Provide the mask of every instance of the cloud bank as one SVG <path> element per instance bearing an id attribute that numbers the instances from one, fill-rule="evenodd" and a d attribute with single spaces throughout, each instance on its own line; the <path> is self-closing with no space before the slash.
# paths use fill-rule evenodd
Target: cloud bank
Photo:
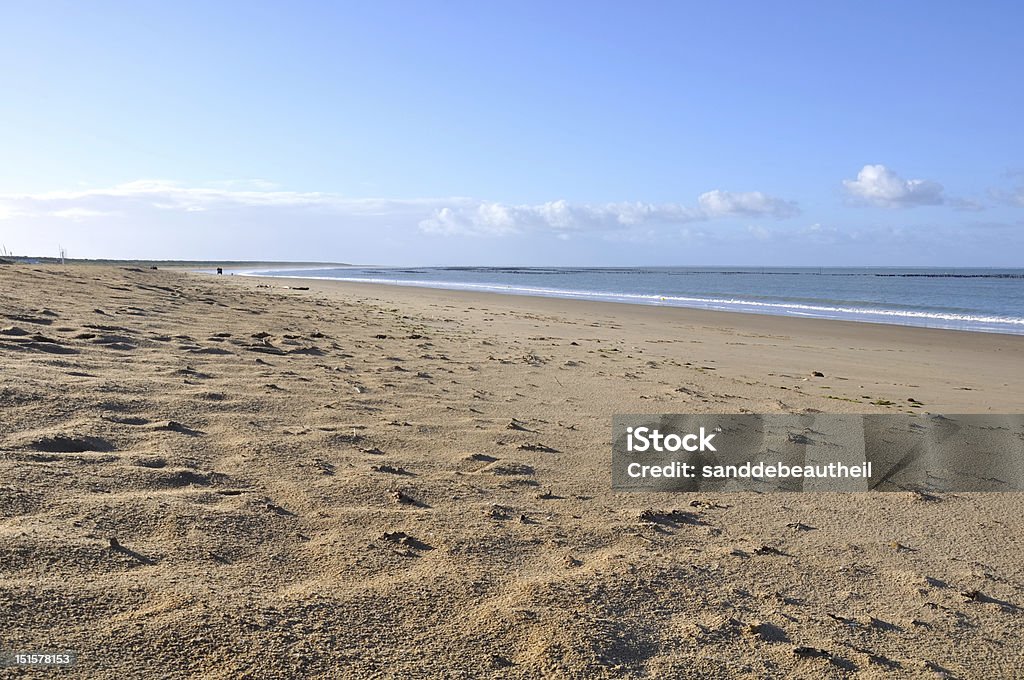
<path id="1" fill-rule="evenodd" d="M 1024 242 L 1024 223 L 1001 221 L 955 225 L 949 217 L 959 210 L 957 200 L 918 180 L 904 180 L 881 166 L 867 166 L 851 184 L 851 191 L 886 206 L 927 204 L 941 199 L 951 214 L 912 226 L 897 212 L 833 224 L 826 214 L 801 224 L 796 203 L 757 191 L 711 190 L 686 203 L 611 202 L 589 203 L 558 200 L 536 203 L 510 203 L 468 198 L 350 198 L 337 193 L 283 191 L 266 182 L 247 181 L 191 186 L 166 181 L 142 180 L 109 187 L 24 194 L 0 194 L 0 246 L 17 255 L 56 255 L 61 245 L 77 258 L 118 258 L 327 261 L 410 265 L 443 264 L 605 265 L 666 264 L 983 264 L 992 266 L 1013 263 Z"/>
<path id="2" fill-rule="evenodd" d="M 106 188 L 19 195 L 0 195 L 0 219 L 55 217 L 79 222 L 119 216 L 134 216 L 142 222 L 154 213 L 211 213 L 240 215 L 254 210 L 277 211 L 292 220 L 311 215 L 337 218 L 338 225 L 381 222 L 410 227 L 431 235 L 497 236 L 543 231 L 559 234 L 578 232 L 613 232 L 645 226 L 670 226 L 729 217 L 789 218 L 800 213 L 795 203 L 756 192 L 710 191 L 699 196 L 695 207 L 674 203 L 655 204 L 639 202 L 588 204 L 559 200 L 536 204 L 510 204 L 467 198 L 401 199 L 354 199 L 331 193 L 238 189 L 231 186 L 189 187 L 166 181 L 142 180 Z"/>
<path id="3" fill-rule="evenodd" d="M 638 202 L 627 202 L 596 204 L 573 204 L 563 200 L 534 205 L 511 205 L 489 202 L 470 202 L 438 209 L 431 217 L 420 222 L 419 226 L 424 232 L 451 235 L 498 235 L 528 231 L 549 230 L 565 234 L 574 231 L 617 231 L 657 225 L 681 225 L 728 217 L 767 217 L 781 219 L 799 215 L 796 203 L 769 196 L 761 192 L 734 192 L 715 190 L 699 195 L 696 208 L 676 203 L 653 204 Z"/>

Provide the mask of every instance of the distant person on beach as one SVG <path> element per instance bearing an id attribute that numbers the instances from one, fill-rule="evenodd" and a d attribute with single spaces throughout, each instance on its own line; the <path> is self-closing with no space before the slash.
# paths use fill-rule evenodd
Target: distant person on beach
<path id="1" fill-rule="evenodd" d="M 217 269 L 216 270 L 218 275 L 222 275 L 223 274 L 223 270 L 221 267 L 217 267 Z"/>

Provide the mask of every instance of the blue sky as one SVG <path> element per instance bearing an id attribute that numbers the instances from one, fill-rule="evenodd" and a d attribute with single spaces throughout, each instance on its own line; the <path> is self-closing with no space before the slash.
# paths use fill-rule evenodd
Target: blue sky
<path id="1" fill-rule="evenodd" d="M 0 5 L 0 244 L 17 254 L 55 254 L 59 243 L 78 257 L 308 259 L 390 264 L 741 264 L 1014 266 L 1024 248 L 1023 50 L 1017 35 L 1024 13 L 1017 3 L 866 2 L 602 3 L 478 2 L 262 3 L 46 2 Z"/>

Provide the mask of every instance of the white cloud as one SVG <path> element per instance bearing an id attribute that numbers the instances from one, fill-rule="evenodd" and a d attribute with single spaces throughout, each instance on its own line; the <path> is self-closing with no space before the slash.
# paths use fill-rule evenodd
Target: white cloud
<path id="1" fill-rule="evenodd" d="M 943 185 L 933 181 L 921 179 L 905 179 L 882 164 L 863 166 L 855 180 L 843 180 L 843 185 L 850 194 L 856 198 L 872 204 L 884 207 L 908 207 L 926 205 L 939 205 L 945 202 Z"/>
<path id="2" fill-rule="evenodd" d="M 137 180 L 109 188 L 74 191 L 61 191 L 38 194 L 29 197 L 37 200 L 74 201 L 122 200 L 144 203 L 167 210 L 230 205 L 269 206 L 304 206 L 321 204 L 332 200 L 333 196 L 315 192 L 291 192 L 287 191 L 243 190 L 213 187 L 186 187 L 174 182 L 159 180 Z"/>
<path id="3" fill-rule="evenodd" d="M 624 202 L 600 204 L 573 204 L 562 200 L 533 205 L 508 205 L 497 203 L 467 201 L 461 204 L 443 207 L 418 224 L 427 233 L 451 235 L 497 235 L 549 230 L 561 232 L 580 231 L 615 231 L 630 230 L 645 226 L 660 226 L 677 225 L 735 216 L 792 217 L 800 212 L 794 203 L 775 198 L 759 192 L 745 192 L 739 193 L 716 190 L 700 195 L 696 209 L 677 203 L 654 204 L 638 202 Z"/>
<path id="4" fill-rule="evenodd" d="M 147 211 L 186 213 L 238 211 L 255 208 L 272 209 L 310 210 L 349 215 L 383 215 L 412 210 L 423 216 L 446 200 L 430 200 L 349 199 L 336 194 L 313 192 L 246 190 L 211 187 L 187 187 L 174 182 L 159 180 L 139 180 L 106 188 L 21 194 L 0 195 L 0 205 L 4 206 L 4 215 L 80 218 L 120 214 L 140 216 Z M 463 199 L 448 199 L 450 203 Z"/>
<path id="5" fill-rule="evenodd" d="M 430 217 L 419 222 L 420 229 L 428 233 L 451 235 L 498 235 L 536 231 L 552 231 L 562 233 L 577 231 L 617 231 L 648 224 L 678 224 L 707 218 L 702 212 L 676 204 L 617 203 L 597 204 L 572 204 L 563 200 L 533 205 L 509 205 L 491 202 L 466 201 L 438 209 Z"/>
<path id="6" fill-rule="evenodd" d="M 792 217 L 799 214 L 799 210 L 794 202 L 784 200 L 769 196 L 759 191 L 749 192 L 733 192 L 718 190 L 703 193 L 699 198 L 699 204 L 704 214 L 708 217 L 741 216 L 767 216 L 779 218 Z"/>
<path id="7" fill-rule="evenodd" d="M 185 213 L 238 211 L 245 208 L 284 209 L 356 217 L 391 217 L 407 220 L 427 233 L 448 234 L 500 235 L 542 230 L 559 232 L 619 230 L 648 225 L 674 225 L 734 216 L 789 217 L 799 212 L 795 204 L 757 192 L 710 191 L 699 196 L 697 208 L 675 203 L 622 202 L 598 204 L 571 203 L 563 200 L 534 204 L 509 204 L 461 197 L 425 199 L 354 199 L 331 193 L 241 189 L 218 187 L 188 187 L 162 180 L 139 180 L 107 188 L 0 196 L 4 203 L 3 215 L 43 215 L 71 219 L 106 216 L 117 213 L 136 214 L 146 210 Z"/>
<path id="8" fill-rule="evenodd" d="M 666 237 L 704 238 L 704 230 L 688 228 L 696 223 L 739 217 L 783 218 L 798 213 L 795 204 L 757 192 L 710 191 L 698 197 L 694 204 L 629 202 L 579 203 L 561 200 L 530 204 L 513 204 L 462 197 L 397 199 L 350 198 L 336 193 L 286 191 L 275 188 L 259 189 L 246 182 L 240 188 L 227 184 L 195 187 L 162 180 L 139 180 L 110 187 L 23 194 L 0 194 L 0 236 L 22 252 L 50 252 L 56 243 L 66 244 L 80 255 L 141 257 L 143 253 L 191 257 L 198 253 L 223 253 L 240 260 L 246 257 L 309 258 L 321 257 L 366 262 L 389 260 L 402 251 L 408 261 L 416 261 L 430 253 L 480 253 L 487 257 L 518 252 L 533 257 L 540 242 L 553 247 L 571 240 L 582 249 L 599 247 L 599 242 L 655 242 Z M 440 237 L 491 237 L 462 240 L 455 249 Z M 491 238 L 505 238 L 501 248 L 495 248 Z"/>
<path id="9" fill-rule="evenodd" d="M 54 255 L 62 244 L 76 257 L 253 260 L 310 260 L 413 265 L 442 264 L 688 264 L 692 263 L 805 265 L 810 264 L 944 264 L 1010 266 L 1024 239 L 1020 223 L 990 226 L 975 222 L 957 226 L 937 224 L 864 225 L 798 224 L 796 220 L 772 220 L 796 213 L 794 204 L 756 192 L 709 191 L 688 204 L 627 202 L 588 204 L 562 200 L 532 204 L 512 204 L 461 197 L 413 199 L 353 199 L 338 194 L 213 186 L 193 187 L 150 179 L 111 187 L 31 194 L 0 194 L 0 243 L 17 254 Z M 956 199 L 944 196 L 944 204 L 956 208 Z M 444 234 L 492 238 L 445 238 Z"/>

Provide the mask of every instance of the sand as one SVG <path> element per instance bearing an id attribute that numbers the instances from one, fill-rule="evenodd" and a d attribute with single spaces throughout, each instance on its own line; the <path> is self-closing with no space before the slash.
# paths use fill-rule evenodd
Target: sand
<path id="1" fill-rule="evenodd" d="M 79 655 L 66 677 L 710 677 L 1022 677 L 1024 628 L 1024 497 L 1020 494 L 615 494 L 610 489 L 610 417 L 617 412 L 1021 412 L 1024 407 L 1024 337 L 586 302 L 325 282 L 199 275 L 138 268 L 4 265 L 0 278 L 0 651 L 67 648 Z"/>

